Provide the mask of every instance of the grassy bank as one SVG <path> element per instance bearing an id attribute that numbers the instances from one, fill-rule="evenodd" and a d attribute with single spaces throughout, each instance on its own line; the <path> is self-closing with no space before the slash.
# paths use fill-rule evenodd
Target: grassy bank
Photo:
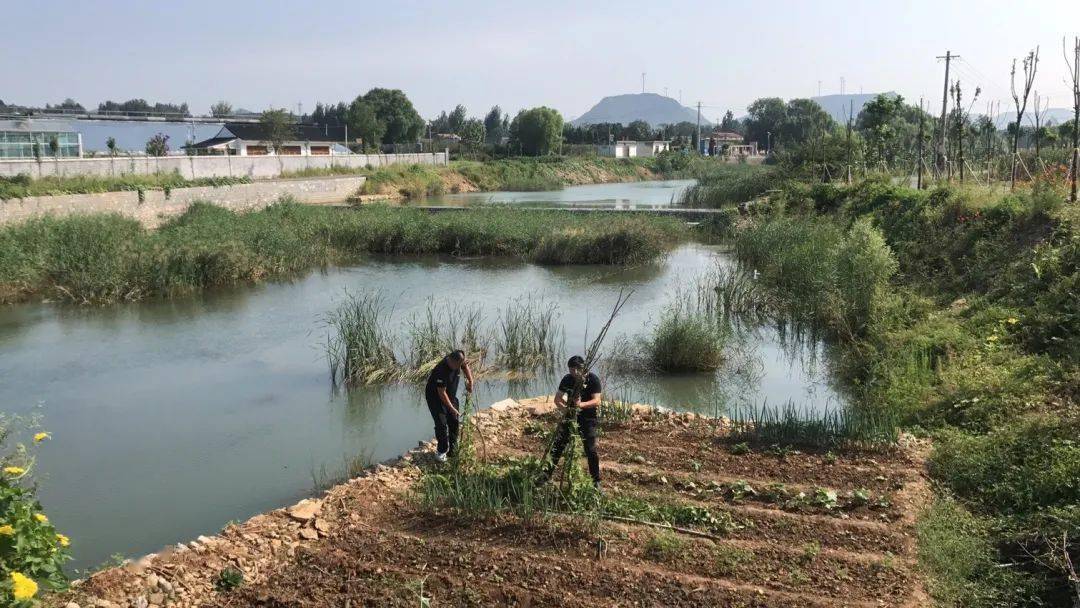
<path id="1" fill-rule="evenodd" d="M 78 302 L 108 302 L 191 292 L 208 287 L 258 281 L 357 258 L 369 253 L 506 256 L 544 264 L 637 264 L 656 259 L 688 231 L 677 219 L 650 217 L 584 217 L 566 212 L 495 209 L 482 213 L 456 212 L 433 214 L 418 210 L 375 206 L 349 210 L 305 206 L 285 201 L 260 211 L 239 214 L 208 204 L 197 204 L 153 232 L 120 215 L 94 215 L 39 219 L 0 228 L 0 303 L 38 296 Z"/>
<path id="2" fill-rule="evenodd" d="M 1069 580 L 1068 562 L 1080 564 L 1080 415 L 1077 411 L 1080 380 L 1080 233 L 1076 230 L 1077 210 L 1063 206 L 1059 192 L 1025 190 L 1014 194 L 973 189 L 914 190 L 871 181 L 851 187 L 789 183 L 732 225 L 737 256 L 760 272 L 773 306 L 798 320 L 822 327 L 837 347 L 842 371 L 852 382 L 864 410 L 896 417 L 935 439 L 930 466 L 940 501 L 920 522 L 920 558 L 931 576 L 931 590 L 940 604 L 957 606 L 1066 605 L 1077 591 Z"/>
<path id="3" fill-rule="evenodd" d="M 96 176 L 45 177 L 34 179 L 25 174 L 12 177 L 0 177 L 0 201 L 27 197 L 124 191 L 169 190 L 182 187 L 223 186 L 246 183 L 250 183 L 252 179 L 245 177 L 225 177 L 186 179 L 176 172 L 141 175 Z"/>
<path id="4" fill-rule="evenodd" d="M 391 198 L 417 199 L 444 194 L 477 191 L 530 191 L 557 190 L 569 185 L 661 179 L 673 172 L 671 164 L 654 158 L 644 159 L 621 159 L 590 157 L 521 157 L 483 162 L 475 161 L 453 161 L 445 166 L 423 165 L 391 165 L 383 167 L 335 167 L 286 173 L 282 177 L 308 177 L 338 175 L 363 175 L 369 177 L 361 194 Z"/>

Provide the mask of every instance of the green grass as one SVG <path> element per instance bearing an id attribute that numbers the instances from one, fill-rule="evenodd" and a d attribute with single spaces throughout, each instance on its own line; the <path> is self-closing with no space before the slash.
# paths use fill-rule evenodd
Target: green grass
<path id="1" fill-rule="evenodd" d="M 757 198 L 770 189 L 775 188 L 778 174 L 776 170 L 761 165 L 715 164 L 699 168 L 700 176 L 698 184 L 688 188 L 679 202 L 683 205 L 693 207 L 718 208 L 747 202 Z"/>
<path id="2" fill-rule="evenodd" d="M 644 555 L 648 558 L 658 562 L 669 563 L 678 559 L 683 553 L 685 544 L 683 540 L 675 534 L 669 531 L 662 530 L 653 534 L 646 542 L 644 546 Z"/>
<path id="3" fill-rule="evenodd" d="M 324 319 L 328 333 L 328 341 L 326 347 L 332 382 L 350 385 L 369 384 L 390 379 L 399 372 L 399 364 L 392 347 L 393 339 L 388 331 L 390 312 L 386 303 L 380 295 L 371 293 L 351 294 L 347 293 L 336 309 L 328 313 Z"/>
<path id="4" fill-rule="evenodd" d="M 115 176 L 91 176 L 45 177 L 34 179 L 27 175 L 23 174 L 12 177 L 0 177 L 0 201 L 4 200 L 37 196 L 125 191 L 163 190 L 168 194 L 173 188 L 211 186 L 215 187 L 251 183 L 251 179 L 246 177 L 225 177 L 186 179 L 177 172 L 140 175 L 130 174 Z"/>
<path id="5" fill-rule="evenodd" d="M 355 260 L 366 254 L 444 254 L 466 256 L 504 256 L 545 264 L 636 264 L 654 260 L 690 233 L 686 226 L 671 218 L 629 217 L 615 221 L 600 217 L 582 217 L 565 212 L 498 209 L 430 214 L 422 210 L 375 206 L 346 210 L 307 206 L 284 201 L 257 212 L 237 213 L 200 202 L 154 231 L 141 227 L 136 221 L 112 214 L 40 218 L 0 228 L 0 303 L 40 296 L 75 302 L 111 302 L 188 293 L 211 287 L 246 283 L 290 275 L 316 267 Z M 558 257 L 550 255 L 550 238 L 568 245 Z"/>
<path id="6" fill-rule="evenodd" d="M 497 361 L 503 368 L 513 370 L 533 369 L 539 367 L 550 367 L 554 365 L 556 355 L 561 351 L 563 334 L 558 323 L 559 313 L 557 304 L 548 302 L 542 299 L 518 299 L 506 304 L 500 314 L 495 331 L 495 347 L 498 351 Z"/>
<path id="7" fill-rule="evenodd" d="M 1067 580 L 1062 548 L 1080 557 L 1080 417 L 1075 413 L 1080 386 L 1080 240 L 1077 209 L 1062 204 L 1062 192 L 1048 182 L 1010 192 L 971 187 L 919 191 L 873 180 L 852 185 L 784 183 L 769 198 L 750 208 L 747 218 L 732 231 L 737 257 L 758 271 L 779 310 L 823 330 L 833 345 L 835 369 L 851 383 L 855 411 L 880 412 L 935 439 L 928 468 L 944 499 L 925 519 L 920 530 L 920 552 L 935 598 L 944 605 L 1063 605 L 1074 592 Z M 788 416 L 764 425 L 779 434 L 833 435 L 831 430 Z"/>
<path id="8" fill-rule="evenodd" d="M 821 449 L 840 446 L 849 447 L 875 447 L 895 444 L 898 438 L 898 424 L 895 416 L 888 413 L 868 412 L 853 408 L 847 410 L 829 409 L 820 412 L 807 409 L 801 409 L 791 402 L 782 407 L 764 405 L 736 408 L 730 414 L 732 441 L 766 445 L 810 447 Z"/>

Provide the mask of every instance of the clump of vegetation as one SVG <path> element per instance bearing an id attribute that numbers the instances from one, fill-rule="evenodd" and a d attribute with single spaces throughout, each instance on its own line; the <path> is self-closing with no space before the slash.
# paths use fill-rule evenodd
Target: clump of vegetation
<path id="1" fill-rule="evenodd" d="M 176 188 L 209 186 L 216 187 L 252 183 L 249 177 L 221 177 L 186 179 L 177 172 L 147 174 L 125 174 L 114 176 L 94 176 L 90 175 L 32 178 L 28 175 L 22 174 L 10 177 L 0 176 L 0 201 L 25 197 L 124 191 L 172 190 Z"/>
<path id="2" fill-rule="evenodd" d="M 563 334 L 558 323 L 559 313 L 557 304 L 548 302 L 542 299 L 536 300 L 532 299 L 524 300 L 519 299 L 507 304 L 500 315 L 496 330 L 495 346 L 498 351 L 498 362 L 504 368 L 513 370 L 530 369 L 546 366 L 551 366 L 562 345 Z"/>
<path id="3" fill-rule="evenodd" d="M 429 214 L 420 210 L 372 206 L 347 211 L 300 205 L 285 199 L 260 211 L 237 213 L 205 203 L 196 204 L 155 231 L 147 230 L 131 219 L 111 214 L 40 218 L 0 228 L 0 302 L 10 302 L 38 294 L 73 302 L 110 302 L 182 294 L 210 287 L 256 281 L 292 274 L 318 266 L 353 260 L 366 253 L 481 255 L 507 256 L 545 263 L 641 263 L 656 256 L 688 234 L 684 225 L 669 218 L 634 217 L 613 223 L 605 218 L 572 216 L 569 212 L 494 209 L 479 213 L 465 212 Z M 555 233 L 567 249 L 558 255 L 539 254 L 544 240 Z M 565 233 L 567 221 L 580 228 L 573 234 Z"/>
<path id="4" fill-rule="evenodd" d="M 898 438 L 899 428 L 896 416 L 885 413 L 865 411 L 855 406 L 846 410 L 825 408 L 822 412 L 801 409 L 791 401 L 782 407 L 764 405 L 735 408 L 730 414 L 731 436 L 737 443 L 730 448 L 731 454 L 749 452 L 749 444 L 826 448 L 838 446 L 878 446 L 894 444 Z"/>
<path id="5" fill-rule="evenodd" d="M 221 570 L 214 579 L 214 587 L 217 592 L 224 593 L 239 588 L 243 583 L 244 577 L 242 571 L 231 567 L 228 567 Z"/>
<path id="6" fill-rule="evenodd" d="M 643 552 L 646 557 L 655 561 L 669 563 L 678 559 L 684 550 L 684 544 L 683 540 L 673 533 L 665 530 L 661 530 L 652 535 L 645 543 Z"/>
<path id="7" fill-rule="evenodd" d="M 717 544 L 714 550 L 716 570 L 722 576 L 731 576 L 735 574 L 745 565 L 754 559 L 754 553 L 750 550 L 723 544 Z"/>
<path id="8" fill-rule="evenodd" d="M 776 187 L 778 175 L 776 170 L 760 165 L 734 164 L 724 164 L 712 163 L 707 172 L 700 176 L 699 182 L 685 191 L 679 203 L 683 205 L 693 207 L 717 208 L 744 203 L 755 199 Z"/>
<path id="9" fill-rule="evenodd" d="M 483 361 L 489 348 L 489 334 L 483 323 L 483 316 L 479 305 L 466 305 L 455 302 L 439 302 L 430 297 L 423 313 L 414 316 L 407 322 L 410 347 L 409 359 L 412 366 L 422 370 L 430 370 L 447 352 L 460 348 L 466 351 L 471 360 L 478 363 Z"/>
<path id="10" fill-rule="evenodd" d="M 642 343 L 643 357 L 654 369 L 669 373 L 713 371 L 721 366 L 724 356 L 724 349 L 730 334 L 728 326 L 717 310 L 717 292 L 708 282 L 699 282 L 688 289 L 681 289 L 661 314 L 651 333 Z"/>
<path id="11" fill-rule="evenodd" d="M 327 314 L 325 318 L 329 336 L 326 348 L 332 382 L 350 384 L 370 384 L 391 379 L 400 374 L 400 368 L 392 347 L 392 339 L 387 329 L 391 313 L 380 295 L 371 293 L 352 294 L 346 293 L 338 308 Z"/>
<path id="12" fill-rule="evenodd" d="M 0 415 L 0 598 L 4 599 L 4 605 L 29 606 L 40 589 L 55 590 L 64 588 L 67 582 L 61 566 L 71 558 L 68 549 L 71 541 L 53 527 L 35 496 L 35 489 L 30 480 L 34 462 L 33 451 L 35 447 L 51 439 L 49 433 L 38 429 L 36 420 L 26 420 Z M 14 433 L 23 431 L 33 432 L 31 446 L 20 443 L 12 444 Z"/>

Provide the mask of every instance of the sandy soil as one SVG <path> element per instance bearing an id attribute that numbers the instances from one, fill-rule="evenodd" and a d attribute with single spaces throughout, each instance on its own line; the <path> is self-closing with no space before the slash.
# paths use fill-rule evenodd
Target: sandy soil
<path id="1" fill-rule="evenodd" d="M 825 454 L 777 453 L 755 446 L 749 454 L 734 454 L 721 423 L 689 414 L 670 414 L 638 406 L 630 421 L 605 427 L 599 442 L 607 495 L 676 500 L 730 516 L 723 533 L 713 529 L 671 532 L 638 523 L 559 516 L 523 520 L 511 515 L 478 518 L 452 512 L 424 512 L 408 489 L 430 462 L 430 446 L 418 448 L 390 466 L 380 465 L 318 497 L 278 510 L 121 567 L 102 571 L 75 585 L 69 593 L 47 599 L 45 605 L 115 606 L 299 607 L 420 606 L 422 596 L 433 606 L 916 606 L 928 603 L 915 569 L 913 518 L 928 496 L 921 455 L 924 447 L 910 440 L 889 451 L 841 451 Z M 491 461 L 543 451 L 536 429 L 555 422 L 549 397 L 501 403 L 476 415 L 484 440 L 477 453 Z M 225 567 L 243 571 L 244 583 L 233 591 L 217 592 L 213 583 Z M 816 504 L 795 497 L 835 491 L 836 504 Z M 656 552 L 654 538 L 676 539 L 672 550 Z"/>

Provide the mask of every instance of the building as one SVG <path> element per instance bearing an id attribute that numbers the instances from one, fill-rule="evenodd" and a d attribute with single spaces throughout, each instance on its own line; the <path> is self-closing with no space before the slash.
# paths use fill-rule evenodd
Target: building
<path id="1" fill-rule="evenodd" d="M 347 128 L 302 124 L 291 124 L 292 135 L 276 149 L 270 140 L 266 126 L 260 123 L 226 123 L 214 137 L 190 145 L 195 154 L 252 156 L 275 155 L 318 156 L 349 154 L 350 152 L 345 145 Z"/>
<path id="2" fill-rule="evenodd" d="M 81 135 L 66 121 L 50 120 L 46 122 L 29 119 L 16 119 L 14 120 L 0 120 L 0 159 L 55 158 L 80 158 L 83 152 Z"/>
<path id="3" fill-rule="evenodd" d="M 662 152 L 670 150 L 670 141 L 661 141 L 618 141 L 611 144 L 597 146 L 599 156 L 618 158 L 651 157 L 658 155 Z"/>

